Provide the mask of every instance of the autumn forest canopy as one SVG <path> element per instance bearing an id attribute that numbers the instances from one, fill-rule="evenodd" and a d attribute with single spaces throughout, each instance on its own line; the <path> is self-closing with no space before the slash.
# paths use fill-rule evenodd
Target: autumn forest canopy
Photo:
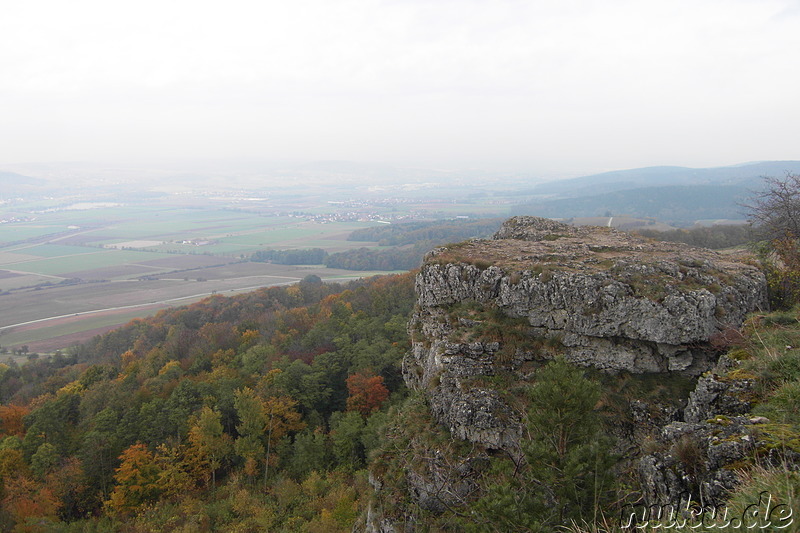
<path id="1" fill-rule="evenodd" d="M 312 277 L 292 287 L 264 289 L 232 298 L 216 297 L 131 323 L 63 355 L 21 366 L 0 364 L 0 479 L 2 483 L 2 530 L 31 522 L 87 527 L 87 522 L 100 530 L 115 529 L 130 518 L 164 527 L 160 513 L 171 513 L 180 521 L 219 529 L 234 523 L 257 530 L 280 526 L 294 531 L 302 525 L 316 531 L 350 530 L 366 485 L 362 469 L 377 443 L 388 405 L 398 403 L 405 393 L 399 363 L 407 347 L 406 322 L 414 297 L 410 274 L 342 285 L 324 284 Z"/>

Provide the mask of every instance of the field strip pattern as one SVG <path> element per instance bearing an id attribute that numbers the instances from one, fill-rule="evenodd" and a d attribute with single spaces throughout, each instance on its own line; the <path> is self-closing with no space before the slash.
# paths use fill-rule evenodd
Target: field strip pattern
<path id="1" fill-rule="evenodd" d="M 0 331 L 36 324 L 72 317 L 89 315 L 129 309 L 144 308 L 160 305 L 166 305 L 180 301 L 205 298 L 222 292 L 223 291 L 216 291 L 206 292 L 172 298 L 151 302 L 146 302 L 129 305 L 82 311 L 37 319 L 4 326 L 0 327 Z M 292 278 L 284 276 L 279 276 L 285 279 L 289 279 L 291 281 L 258 285 L 229 289 L 224 292 L 246 292 L 269 286 L 276 286 L 293 284 L 301 280 L 301 278 Z M 326 279 L 340 281 L 346 279 L 358 279 L 363 276 L 338 276 Z"/>

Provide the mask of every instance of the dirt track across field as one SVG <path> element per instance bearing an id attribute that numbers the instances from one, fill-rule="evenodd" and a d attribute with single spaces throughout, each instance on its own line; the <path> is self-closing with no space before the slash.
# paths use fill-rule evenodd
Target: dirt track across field
<path id="1" fill-rule="evenodd" d="M 216 294 L 229 296 L 267 286 L 287 285 L 298 282 L 300 277 L 274 276 L 242 276 L 226 283 L 221 280 L 206 284 L 190 284 L 193 290 L 180 292 L 158 291 L 152 293 L 153 300 L 142 302 L 143 296 L 149 292 L 143 289 L 150 283 L 163 283 L 168 280 L 149 282 L 133 282 L 133 290 L 126 290 L 115 299 L 125 304 L 112 307 L 99 307 L 104 303 L 109 303 L 113 300 L 107 297 L 94 299 L 85 291 L 77 293 L 86 286 L 52 288 L 37 308 L 40 317 L 19 307 L 15 313 L 12 305 L 8 310 L 6 320 L 15 317 L 19 320 L 0 327 L 0 345 L 12 349 L 27 346 L 29 352 L 46 353 L 62 350 L 127 323 L 134 318 L 143 318 L 154 314 L 159 310 L 192 303 Z M 335 281 L 345 281 L 359 278 L 363 275 L 341 276 L 341 271 L 333 271 L 338 275 Z M 72 297 L 56 298 L 63 291 L 69 291 Z M 48 310 L 63 313 L 41 317 Z M 76 309 L 76 312 L 64 313 L 68 308 Z M 74 305 L 78 301 L 82 301 L 82 305 Z M 203 292 L 194 292 L 201 287 Z"/>
<path id="2" fill-rule="evenodd" d="M 104 326 L 77 331 L 68 334 L 58 335 L 45 339 L 26 342 L 30 353 L 51 353 L 86 341 L 97 335 L 101 335 L 127 323 L 134 318 L 129 309 L 95 311 L 90 317 L 85 314 L 59 317 L 46 320 L 46 329 L 58 329 L 64 326 L 75 325 L 76 328 L 81 328 L 80 323 L 103 321 Z M 139 317 L 145 317 L 153 314 L 159 310 L 170 307 L 165 304 L 150 304 L 137 307 Z M 18 326 L 13 329 L 15 336 L 26 332 L 44 328 L 39 322 Z M 110 323 L 107 319 L 115 316 L 120 318 Z M 18 345 L 10 345 L 11 348 L 20 346 Z"/>

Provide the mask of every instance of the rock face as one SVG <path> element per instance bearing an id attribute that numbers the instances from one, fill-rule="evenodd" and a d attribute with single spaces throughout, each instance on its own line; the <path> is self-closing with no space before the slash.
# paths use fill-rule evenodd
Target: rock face
<path id="1" fill-rule="evenodd" d="M 497 450 L 521 460 L 522 410 L 509 385 L 523 388 L 532 372 L 559 353 L 572 362 L 612 373 L 662 374 L 676 378 L 696 377 L 715 366 L 719 354 L 713 349 L 715 336 L 742 325 L 747 313 L 767 307 L 766 283 L 761 270 L 741 259 L 679 244 L 651 242 L 609 228 L 575 227 L 536 217 L 515 217 L 506 222 L 492 240 L 474 240 L 437 249 L 429 253 L 416 279 L 418 304 L 408 326 L 413 345 L 402 364 L 407 386 L 424 392 L 433 420 L 448 429 L 451 436 L 471 443 L 471 452 L 444 462 L 435 450 L 425 454 L 429 462 L 405 474 L 407 490 L 421 508 L 436 512 L 438 505 L 458 501 L 473 491 L 470 469 L 444 468 L 446 464 L 472 465 Z M 672 501 L 682 493 L 699 487 L 712 499 L 735 483 L 731 472 L 720 467 L 741 459 L 752 443 L 746 417 L 732 417 L 733 422 L 715 424 L 707 420 L 719 406 L 733 416 L 746 412 L 747 381 L 720 384 L 713 374 L 703 378 L 688 402 L 685 419 L 677 406 L 636 401 L 627 406 L 628 422 L 618 424 L 622 435 L 620 450 L 639 449 L 644 438 L 652 441 L 654 448 L 635 463 L 642 478 L 643 492 L 648 502 Z M 398 530 L 376 518 L 371 524 L 372 531 Z"/>
<path id="2" fill-rule="evenodd" d="M 487 382 L 501 370 L 523 374 L 557 350 L 574 363 L 603 370 L 637 373 L 681 372 L 697 375 L 714 365 L 715 354 L 709 341 L 727 328 L 739 328 L 748 312 L 767 307 L 765 279 L 758 268 L 731 257 L 685 245 L 647 241 L 606 227 L 573 227 L 550 220 L 518 216 L 507 221 L 492 240 L 475 240 L 434 250 L 428 255 L 416 281 L 418 306 L 409 326 L 413 348 L 404 361 L 404 376 L 409 387 L 426 390 L 434 417 L 457 437 L 495 449 L 515 450 L 520 431 L 519 417 Z"/>
<path id="3" fill-rule="evenodd" d="M 709 338 L 729 327 L 738 328 L 747 313 L 766 307 L 766 286 L 762 273 L 755 267 L 712 252 L 678 244 L 649 242 L 609 228 L 585 227 L 576 228 L 545 219 L 520 217 L 509 220 L 491 241 L 474 241 L 432 251 L 417 278 L 420 318 L 436 315 L 435 311 L 468 300 L 496 306 L 509 316 L 527 319 L 535 336 L 561 336 L 569 360 L 603 369 L 636 372 L 659 372 L 685 370 L 698 363 L 707 363 L 703 353 Z"/>
<path id="4" fill-rule="evenodd" d="M 744 373 L 735 378 L 737 363 L 723 356 L 709 373 L 699 379 L 684 411 L 684 421 L 674 421 L 654 432 L 651 447 L 656 449 L 642 456 L 637 463 L 644 499 L 651 505 L 686 504 L 687 499 L 718 505 L 739 481 L 734 466 L 763 446 L 759 439 L 758 424 L 769 421 L 763 418 L 742 416 L 750 410 L 749 400 L 755 383 Z"/>

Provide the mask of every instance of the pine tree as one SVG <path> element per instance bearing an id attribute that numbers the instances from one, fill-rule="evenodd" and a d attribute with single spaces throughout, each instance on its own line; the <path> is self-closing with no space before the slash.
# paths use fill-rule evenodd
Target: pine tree
<path id="1" fill-rule="evenodd" d="M 515 465 L 505 462 L 496 464 L 491 476 L 496 481 L 485 489 L 485 495 L 472 508 L 475 519 L 468 529 L 483 531 L 552 531 L 554 527 L 582 521 L 593 522 L 610 500 L 612 487 L 611 469 L 616 459 L 611 453 L 611 439 L 604 433 L 600 415 L 596 409 L 601 393 L 599 384 L 584 377 L 583 371 L 558 358 L 538 371 L 535 383 L 528 392 L 530 402 L 525 419 L 526 436 L 520 444 L 525 458 Z"/>
<path id="2" fill-rule="evenodd" d="M 584 377 L 582 371 L 560 358 L 538 371 L 536 382 L 529 392 L 531 403 L 527 413 L 526 425 L 530 438 L 523 447 L 532 478 L 545 488 L 546 499 L 551 501 L 558 523 L 583 519 L 593 521 L 595 513 L 609 500 L 611 484 L 610 469 L 616 460 L 610 452 L 611 439 L 604 433 L 600 416 L 596 409 L 601 393 L 600 384 Z"/>

